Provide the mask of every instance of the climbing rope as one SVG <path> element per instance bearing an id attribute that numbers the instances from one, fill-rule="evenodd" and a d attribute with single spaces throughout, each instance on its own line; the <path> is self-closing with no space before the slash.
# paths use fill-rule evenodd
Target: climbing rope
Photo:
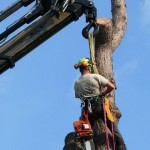
<path id="1" fill-rule="evenodd" d="M 113 149 L 114 150 L 116 149 L 115 141 L 114 132 L 114 118 L 112 113 L 111 112 L 110 108 L 109 99 L 105 97 L 104 96 L 103 103 L 104 117 L 105 128 L 106 138 L 106 144 L 107 150 L 109 150 L 109 144 L 110 146 L 109 140 L 108 133 L 107 122 L 107 118 L 111 123 L 111 131 L 112 135 Z"/>
<path id="2" fill-rule="evenodd" d="M 107 119 L 106 114 L 105 103 L 103 102 L 104 118 L 105 128 L 106 138 L 106 146 L 107 150 L 109 150 L 110 145 L 109 147 L 110 144 L 109 143 L 108 131 L 107 126 Z"/>
<path id="3" fill-rule="evenodd" d="M 114 129 L 114 125 L 112 121 L 111 124 L 112 132 L 111 130 L 112 134 L 113 144 L 113 149 L 116 150 L 116 148 L 115 138 L 114 134 L 115 136 Z"/>

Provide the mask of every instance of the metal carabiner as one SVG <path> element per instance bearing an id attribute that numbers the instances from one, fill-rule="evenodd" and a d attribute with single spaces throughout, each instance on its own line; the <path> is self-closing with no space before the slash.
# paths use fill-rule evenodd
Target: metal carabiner
<path id="1" fill-rule="evenodd" d="M 88 39 L 88 34 L 91 28 L 93 27 L 94 29 L 93 33 L 93 37 L 94 37 L 98 34 L 99 30 L 99 28 L 96 22 L 93 21 L 91 22 L 82 30 L 82 34 L 84 38 Z"/>
<path id="2" fill-rule="evenodd" d="M 81 101 L 81 108 L 83 109 L 85 107 L 85 103 L 82 99 Z"/>

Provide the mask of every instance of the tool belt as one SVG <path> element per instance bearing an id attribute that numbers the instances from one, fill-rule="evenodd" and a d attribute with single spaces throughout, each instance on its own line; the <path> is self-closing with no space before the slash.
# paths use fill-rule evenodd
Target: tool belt
<path id="1" fill-rule="evenodd" d="M 91 97 L 85 97 L 81 99 L 81 104 L 82 108 L 85 103 L 85 107 L 87 103 L 91 103 L 87 105 L 91 105 L 90 104 L 92 105 L 97 103 L 98 102 L 102 102 L 102 98 L 103 100 L 102 96 L 95 96 Z"/>

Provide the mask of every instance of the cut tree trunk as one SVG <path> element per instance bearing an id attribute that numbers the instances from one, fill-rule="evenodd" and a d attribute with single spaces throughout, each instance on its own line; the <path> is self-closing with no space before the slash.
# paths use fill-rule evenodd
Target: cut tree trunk
<path id="1" fill-rule="evenodd" d="M 126 4 L 125 0 L 111 0 L 112 8 L 112 21 L 111 19 L 103 18 L 97 19 L 97 22 L 99 25 L 100 30 L 98 35 L 96 36 L 95 41 L 95 57 L 99 73 L 108 79 L 116 85 L 114 77 L 113 68 L 113 62 L 112 57 L 113 53 L 120 43 L 125 33 L 127 23 Z M 105 128 L 104 123 L 102 119 L 98 119 L 97 121 L 96 119 L 93 127 L 93 131 L 94 135 L 93 139 L 95 146 L 95 150 L 106 150 L 106 143 Z M 74 138 L 73 134 L 68 134 L 67 138 L 65 140 L 65 146 L 63 150 L 80 150 L 80 144 L 78 143 L 77 142 L 75 146 Z M 118 123 L 119 118 L 121 117 L 121 113 L 115 104 L 115 89 L 110 95 L 109 100 L 111 101 L 112 107 L 112 111 L 115 117 L 115 121 Z M 112 150 L 112 136 L 110 131 L 109 130 L 110 150 Z M 72 145 L 73 147 L 70 146 Z"/>

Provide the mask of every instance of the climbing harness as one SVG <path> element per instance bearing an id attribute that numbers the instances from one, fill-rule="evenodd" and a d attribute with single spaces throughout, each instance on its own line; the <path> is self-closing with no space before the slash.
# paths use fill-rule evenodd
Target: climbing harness
<path id="1" fill-rule="evenodd" d="M 90 148 L 92 147 L 90 141 L 93 137 L 93 133 L 91 125 L 88 119 L 88 114 L 93 112 L 92 111 L 91 106 L 96 103 L 99 99 L 99 96 L 95 96 L 97 97 L 85 97 L 84 101 L 83 99 L 81 105 L 82 108 L 80 120 L 74 122 L 73 125 L 76 132 L 75 139 L 75 141 L 80 141 L 83 148 L 83 150 L 94 150 Z M 105 131 L 106 137 L 106 149 L 108 150 L 110 149 L 110 145 L 108 133 L 107 120 L 109 120 L 111 124 L 111 127 L 113 150 L 116 150 L 116 148 L 114 134 L 114 118 L 112 113 L 111 112 L 110 107 L 110 103 L 108 98 L 104 97 L 100 97 L 102 100 L 102 101 L 104 116 Z"/>
<path id="2" fill-rule="evenodd" d="M 89 113 L 91 108 L 90 108 L 91 106 L 89 101 L 88 100 L 86 101 L 82 101 L 81 106 L 82 107 L 80 120 L 74 122 L 73 125 L 76 132 L 75 139 L 75 141 L 80 141 L 82 146 L 83 150 L 93 150 L 91 145 L 91 141 L 90 141 L 93 137 L 93 133 L 92 128 L 88 119 L 88 113 Z"/>

